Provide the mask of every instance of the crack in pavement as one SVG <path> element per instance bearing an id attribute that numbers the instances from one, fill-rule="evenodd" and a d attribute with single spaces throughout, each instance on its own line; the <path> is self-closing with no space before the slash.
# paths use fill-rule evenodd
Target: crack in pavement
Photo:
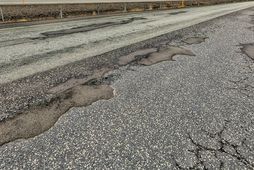
<path id="1" fill-rule="evenodd" d="M 254 78 L 253 74 L 254 72 L 253 66 L 254 56 L 254 44 L 252 43 L 248 43 L 250 44 L 241 44 L 242 47 L 240 48 L 243 54 L 248 57 L 248 60 L 246 61 L 247 65 L 244 67 L 248 69 L 247 73 L 245 70 L 244 76 L 237 80 L 227 80 L 234 85 L 232 86 L 234 87 L 228 87 L 227 89 L 231 90 L 235 90 L 239 92 L 241 94 L 247 97 L 254 97 L 254 86 L 253 82 Z"/>
<path id="2" fill-rule="evenodd" d="M 229 82 L 233 83 L 236 86 L 234 87 L 228 87 L 228 89 L 232 90 L 236 90 L 241 94 L 247 97 L 254 97 L 254 85 L 249 84 L 249 82 L 248 81 L 244 81 L 248 78 L 244 79 L 240 81 L 229 80 Z"/>
<path id="3" fill-rule="evenodd" d="M 203 152 L 208 152 L 212 154 L 215 158 L 219 160 L 219 166 L 222 170 L 225 164 L 220 158 L 220 155 L 224 154 L 229 156 L 233 158 L 237 161 L 241 163 L 248 169 L 253 169 L 254 167 L 254 163 L 244 156 L 240 151 L 239 147 L 244 147 L 251 152 L 253 152 L 253 151 L 246 143 L 247 138 L 243 138 L 240 143 L 241 144 L 235 144 L 231 142 L 224 138 L 223 133 L 224 135 L 225 131 L 230 130 L 227 125 L 231 122 L 227 120 L 225 120 L 225 122 L 221 130 L 215 133 L 212 133 L 208 131 L 204 130 L 201 131 L 206 134 L 208 138 L 216 140 L 218 147 L 216 148 L 208 146 L 205 146 L 205 144 L 202 144 L 195 140 L 193 136 L 189 133 L 187 133 L 188 139 L 194 147 L 194 149 L 188 149 L 189 152 L 194 154 L 195 160 L 196 158 L 196 162 L 194 165 L 187 167 L 182 166 L 181 163 L 178 162 L 175 157 L 173 157 L 173 161 L 174 161 L 176 167 L 180 169 L 203 169 L 205 170 L 210 169 L 206 166 L 205 162 L 206 163 L 202 155 Z"/>

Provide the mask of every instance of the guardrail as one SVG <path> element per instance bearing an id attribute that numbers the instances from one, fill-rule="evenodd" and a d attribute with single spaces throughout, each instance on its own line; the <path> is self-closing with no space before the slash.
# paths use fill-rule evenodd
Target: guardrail
<path id="1" fill-rule="evenodd" d="M 88 11 L 87 9 L 91 10 L 91 5 L 93 5 L 92 14 L 93 15 L 99 14 L 102 11 L 111 11 L 110 6 L 113 8 L 117 6 L 118 11 L 127 12 L 128 7 L 133 9 L 133 4 L 148 4 L 147 7 L 143 7 L 145 11 L 145 8 L 152 10 L 153 8 L 152 4 L 156 3 L 160 8 L 166 3 L 175 2 L 179 2 L 179 6 L 184 6 L 184 2 L 193 1 L 197 0 L 0 0 L 0 21 L 5 22 L 7 18 L 9 20 L 13 20 L 13 18 L 20 18 L 24 13 L 24 18 L 35 18 L 38 16 L 41 17 L 46 16 L 53 13 L 52 17 L 53 16 L 62 18 L 69 15 L 71 13 Z M 71 7 L 73 11 L 67 10 Z M 46 5 L 50 8 L 45 8 Z"/>
<path id="2" fill-rule="evenodd" d="M 139 3 L 156 2 L 161 2 L 178 1 L 183 1 L 181 0 L 0 0 L 0 5 L 42 5 L 59 4 L 86 4 L 103 3 Z M 190 0 L 183 0 L 186 1 L 192 1 Z"/>
<path id="3" fill-rule="evenodd" d="M 183 7 L 187 4 L 188 5 L 198 5 L 205 2 L 208 4 L 237 1 L 243 1 L 241 0 L 0 0 L 0 22 L 13 21 L 21 21 L 38 19 L 45 18 L 61 18 L 76 15 L 95 15 L 99 14 L 103 12 L 105 13 L 134 11 L 135 7 L 140 9 L 144 10 L 176 8 Z"/>

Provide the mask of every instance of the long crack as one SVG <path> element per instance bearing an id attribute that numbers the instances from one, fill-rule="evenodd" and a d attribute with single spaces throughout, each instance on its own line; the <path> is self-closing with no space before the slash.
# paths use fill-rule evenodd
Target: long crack
<path id="1" fill-rule="evenodd" d="M 252 97 L 254 97 L 254 86 L 253 82 L 254 78 L 253 76 L 254 70 L 253 68 L 254 64 L 253 65 L 254 57 L 254 44 L 252 43 L 248 43 L 250 44 L 241 44 L 242 48 L 241 49 L 242 53 L 246 55 L 248 57 L 246 60 L 246 64 L 243 69 L 243 73 L 242 77 L 237 80 L 229 80 L 229 82 L 233 85 L 226 89 L 233 90 L 240 92 L 238 93 L 245 96 L 249 98 Z"/>
<path id="2" fill-rule="evenodd" d="M 254 163 L 252 162 L 243 155 L 240 153 L 239 148 L 244 146 L 250 151 L 252 151 L 245 142 L 246 138 L 242 139 L 242 140 L 239 145 L 232 143 L 223 137 L 223 135 L 228 129 L 228 125 L 229 121 L 225 120 L 225 123 L 221 130 L 215 133 L 212 133 L 208 131 L 202 130 L 210 139 L 216 139 L 218 144 L 219 144 L 219 147 L 217 148 L 210 147 L 200 143 L 194 139 L 190 133 L 187 134 L 188 138 L 191 143 L 191 144 L 196 148 L 187 150 L 195 155 L 196 163 L 192 166 L 186 167 L 182 166 L 179 162 L 178 163 L 174 157 L 173 160 L 176 167 L 180 169 L 200 169 L 200 168 L 205 170 L 209 168 L 206 166 L 205 162 L 202 158 L 202 152 L 208 152 L 213 154 L 217 159 L 219 158 L 218 154 L 225 154 L 235 159 L 235 161 L 239 162 L 244 165 L 247 169 L 253 169 L 254 167 Z M 220 160 L 220 164 L 218 168 L 223 169 L 225 162 L 222 160 Z M 232 148 L 233 152 L 228 151 L 227 148 Z"/>

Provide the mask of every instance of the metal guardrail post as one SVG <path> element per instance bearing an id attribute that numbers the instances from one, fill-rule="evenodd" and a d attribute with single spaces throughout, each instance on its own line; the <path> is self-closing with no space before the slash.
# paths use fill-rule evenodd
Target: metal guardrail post
<path id="1" fill-rule="evenodd" d="M 63 8 L 61 4 L 60 9 L 60 17 L 62 20 L 63 16 Z"/>
<path id="2" fill-rule="evenodd" d="M 99 16 L 100 12 L 100 4 L 97 4 L 97 13 Z"/>
<path id="3" fill-rule="evenodd" d="M 1 19 L 4 23 L 5 21 L 3 11 L 1 6 L 0 8 L 0 11 Z"/>
<path id="4" fill-rule="evenodd" d="M 159 5 L 159 9 L 162 9 L 162 2 L 160 2 Z"/>
<path id="5" fill-rule="evenodd" d="M 124 3 L 124 7 L 123 12 L 127 12 L 127 3 Z"/>
<path id="6" fill-rule="evenodd" d="M 149 2 L 148 9 L 149 10 L 153 10 L 153 5 L 150 3 Z"/>

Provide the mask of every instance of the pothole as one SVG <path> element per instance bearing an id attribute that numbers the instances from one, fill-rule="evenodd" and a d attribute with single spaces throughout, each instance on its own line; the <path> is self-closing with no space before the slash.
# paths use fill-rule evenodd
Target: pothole
<path id="1" fill-rule="evenodd" d="M 136 60 L 137 58 L 137 56 L 142 56 L 147 55 L 149 54 L 157 51 L 157 48 L 148 48 L 146 49 L 142 49 L 131 53 L 125 56 L 120 57 L 118 63 L 119 65 L 123 66 L 128 64 Z"/>
<path id="2" fill-rule="evenodd" d="M 190 37 L 185 39 L 182 41 L 190 45 L 193 44 L 199 44 L 203 42 L 205 42 L 205 41 L 207 37 Z"/>
<path id="3" fill-rule="evenodd" d="M 147 56 L 139 61 L 138 60 L 138 64 L 145 65 L 147 66 L 155 64 L 163 61 L 172 60 L 175 55 L 182 55 L 195 56 L 193 52 L 187 49 L 181 47 L 173 46 L 168 46 L 166 47 L 161 49 L 157 52 L 152 53 Z"/>
<path id="4" fill-rule="evenodd" d="M 242 48 L 241 49 L 242 53 L 246 54 L 251 60 L 254 60 L 254 43 L 249 43 L 251 44 L 242 44 Z"/>
<path id="5" fill-rule="evenodd" d="M 131 63 L 136 63 L 139 65 L 144 65 L 148 66 L 151 65 L 164 61 L 169 60 L 173 60 L 173 57 L 176 55 L 185 55 L 194 56 L 194 54 L 190 50 L 180 47 L 174 46 L 162 45 L 161 47 L 157 48 L 148 48 L 139 50 L 131 53 L 125 56 L 120 57 L 118 63 L 121 66 L 127 65 Z"/>
<path id="6" fill-rule="evenodd" d="M 101 70 L 101 71 L 93 75 L 85 80 L 76 80 L 72 79 L 56 87 L 52 88 L 49 92 L 55 95 L 51 100 L 40 105 L 31 107 L 30 109 L 9 120 L 0 123 L 0 145 L 19 139 L 25 139 L 33 137 L 38 135 L 46 131 L 52 127 L 56 123 L 60 116 L 67 112 L 70 108 L 75 107 L 84 107 L 90 105 L 95 102 L 99 100 L 108 100 L 114 96 L 113 89 L 109 85 L 105 85 L 101 80 L 99 84 L 90 84 L 90 80 L 94 80 L 109 79 L 106 77 L 102 77 L 106 70 Z"/>

